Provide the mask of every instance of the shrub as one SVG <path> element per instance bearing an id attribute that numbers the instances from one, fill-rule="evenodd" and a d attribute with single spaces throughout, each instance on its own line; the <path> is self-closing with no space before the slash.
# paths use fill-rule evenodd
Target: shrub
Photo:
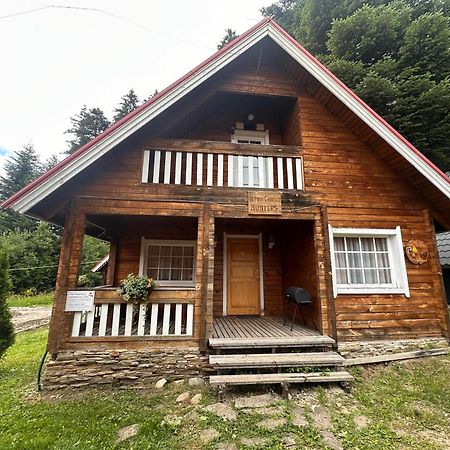
<path id="1" fill-rule="evenodd" d="M 8 272 L 8 256 L 6 251 L 4 248 L 0 248 L 0 359 L 6 351 L 14 342 L 14 329 L 11 320 L 11 315 L 6 301 L 11 285 Z"/>

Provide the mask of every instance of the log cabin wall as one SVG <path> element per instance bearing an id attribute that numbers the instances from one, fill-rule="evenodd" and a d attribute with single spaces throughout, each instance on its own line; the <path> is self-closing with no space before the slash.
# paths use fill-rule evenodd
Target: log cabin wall
<path id="1" fill-rule="evenodd" d="M 144 148 L 160 148 L 163 141 L 167 149 L 200 148 L 212 147 L 210 140 L 217 140 L 215 148 L 220 150 L 220 141 L 230 141 L 230 126 L 246 113 L 251 112 L 269 127 L 271 142 L 299 147 L 279 147 L 284 154 L 303 156 L 305 191 L 282 191 L 283 215 L 314 205 L 327 208 L 327 221 L 315 224 L 316 229 L 323 229 L 329 222 L 333 227 L 358 228 L 394 228 L 400 224 L 404 244 L 411 238 L 423 240 L 431 251 L 428 262 L 420 266 L 406 262 L 411 298 L 400 295 L 338 295 L 333 304 L 336 313 L 328 317 L 331 293 L 324 267 L 328 264 L 327 242 L 320 242 L 320 248 L 316 247 L 316 264 L 319 268 L 315 289 L 321 299 L 321 315 L 325 333 L 329 333 L 335 320 L 339 340 L 351 340 L 437 336 L 448 333 L 438 260 L 429 213 L 430 203 L 390 165 L 389 161 L 375 151 L 344 122 L 336 111 L 327 109 L 328 98 L 310 91 L 302 79 L 284 73 L 274 60 L 272 66 L 264 60 L 259 74 L 250 76 L 248 65 L 236 63 L 210 82 L 214 92 L 188 114 L 180 114 L 180 120 L 168 123 L 160 133 L 164 120 L 177 112 L 175 107 L 157 122 L 126 142 L 94 164 L 75 180 L 70 181 L 55 195 L 49 197 L 49 201 L 63 202 L 75 198 L 97 198 L 110 207 L 109 214 L 123 214 L 123 204 L 114 206 L 114 201 L 125 200 L 126 204 L 147 205 L 152 202 L 177 202 L 201 210 L 207 204 L 214 204 L 213 216 L 219 218 L 224 211 L 246 219 L 247 189 L 141 183 Z M 267 288 L 266 310 L 279 314 L 283 281 L 279 272 L 284 271 L 281 261 L 292 257 L 278 249 L 265 257 L 265 264 L 274 280 Z M 136 256 L 139 252 L 138 237 L 119 236 L 116 282 L 136 265 Z M 221 311 L 220 282 L 223 226 L 217 221 L 214 269 L 214 289 L 211 307 L 217 316 Z M 306 268 L 305 279 L 314 291 L 311 271 Z M 258 96 L 246 99 L 251 103 L 245 105 L 233 100 L 251 97 L 249 93 Z M 170 211 L 158 208 L 158 215 L 171 215 Z M 136 214 L 143 214 L 144 207 L 135 206 Z M 306 254 L 311 255 L 311 247 L 305 242 Z M 248 147 L 242 146 L 239 151 L 245 152 Z M 198 308 L 195 314 L 204 314 Z"/>

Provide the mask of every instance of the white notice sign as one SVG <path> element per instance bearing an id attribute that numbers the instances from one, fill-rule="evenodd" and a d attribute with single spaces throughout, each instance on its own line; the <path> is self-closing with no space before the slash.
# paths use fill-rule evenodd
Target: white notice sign
<path id="1" fill-rule="evenodd" d="M 85 291 L 82 290 L 78 291 L 68 291 L 67 293 L 65 311 L 79 312 L 82 311 L 93 311 L 94 307 L 95 291 Z"/>

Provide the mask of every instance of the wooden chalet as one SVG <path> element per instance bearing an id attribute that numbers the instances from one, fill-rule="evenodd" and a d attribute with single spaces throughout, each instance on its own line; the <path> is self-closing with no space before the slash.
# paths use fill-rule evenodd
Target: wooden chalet
<path id="1" fill-rule="evenodd" d="M 276 369 L 308 365 L 339 367 L 343 358 L 331 350 L 354 343 L 362 348 L 380 340 L 387 344 L 441 341 L 449 338 L 449 322 L 435 239 L 435 226 L 450 229 L 450 183 L 448 178 L 285 32 L 272 19 L 265 19 L 5 202 L 3 206 L 65 227 L 47 348 L 53 359 L 46 370 L 48 386 L 132 382 L 164 375 L 174 377 L 227 368 Z M 111 243 L 105 286 L 95 288 L 95 305 L 90 311 L 66 311 L 67 291 L 76 291 L 84 234 L 100 237 Z M 146 305 L 135 308 L 121 299 L 116 289 L 129 272 L 153 276 L 159 284 Z M 285 289 L 292 286 L 308 289 L 313 302 L 301 308 L 291 326 L 293 306 L 285 300 Z M 278 376 L 269 371 L 257 377 L 258 382 L 291 381 L 296 375 L 283 373 Z M 335 371 L 329 380 L 349 380 L 345 372 Z M 322 381 L 316 373 L 302 377 L 302 381 Z M 219 376 L 213 383 L 228 382 Z M 419 251 L 407 254 L 408 246 Z"/>

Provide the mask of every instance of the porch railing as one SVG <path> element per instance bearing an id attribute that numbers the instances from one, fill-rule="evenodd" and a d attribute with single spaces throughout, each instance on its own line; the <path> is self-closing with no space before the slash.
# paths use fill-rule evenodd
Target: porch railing
<path id="1" fill-rule="evenodd" d="M 265 156 L 260 154 L 265 150 L 262 144 L 258 155 L 224 153 L 201 151 L 185 151 L 166 149 L 150 149 L 144 150 L 142 177 L 142 183 L 148 183 L 174 185 L 210 186 L 240 188 L 250 188 L 303 190 L 303 169 L 302 158 L 297 156 Z"/>
<path id="2" fill-rule="evenodd" d="M 96 300 L 93 311 L 74 312 L 71 336 L 76 338 L 81 337 L 89 338 L 114 337 L 143 337 L 156 338 L 177 336 L 182 337 L 193 337 L 194 307 L 193 302 L 185 302 L 178 300 L 158 300 L 148 304 L 135 305 L 112 298 Z"/>

